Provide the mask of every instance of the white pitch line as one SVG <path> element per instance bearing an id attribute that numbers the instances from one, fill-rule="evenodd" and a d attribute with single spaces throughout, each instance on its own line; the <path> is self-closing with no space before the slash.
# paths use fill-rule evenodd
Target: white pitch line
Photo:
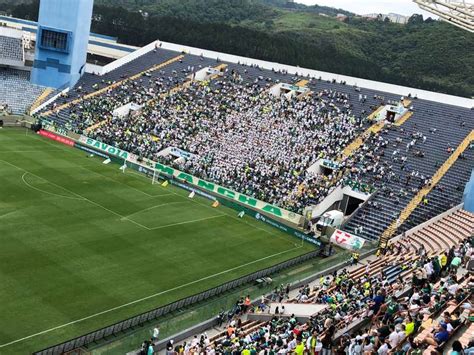
<path id="1" fill-rule="evenodd" d="M 142 174 L 130 169 L 129 169 L 124 173 L 127 174 L 132 174 L 140 177 L 142 178 L 149 179 L 151 178 L 149 178 L 143 174 Z M 166 188 L 161 186 L 161 184 L 156 185 L 162 190 L 166 190 Z M 159 196 L 161 195 L 157 195 L 155 196 Z"/>
<path id="2" fill-rule="evenodd" d="M 30 188 L 35 190 L 41 193 L 43 193 L 57 197 L 62 198 L 70 199 L 72 200 L 76 200 L 85 201 L 83 198 L 73 197 L 61 195 L 46 191 L 31 185 L 31 184 L 27 182 L 25 178 L 27 174 L 30 174 L 27 172 L 25 172 L 22 176 L 21 178 L 24 183 Z"/>
<path id="3" fill-rule="evenodd" d="M 15 211 L 11 211 L 6 213 L 2 215 L 0 215 L 0 219 L 6 218 L 6 217 L 16 213 L 18 212 L 16 209 Z"/>
<path id="4" fill-rule="evenodd" d="M 231 218 L 239 222 L 246 224 L 251 227 L 262 231 L 268 234 L 273 237 L 275 237 L 282 240 L 289 241 L 285 238 L 280 236 L 280 235 L 272 233 L 272 232 L 263 228 L 252 224 L 248 222 L 229 213 L 223 212 L 222 211 L 222 215 L 226 215 Z M 194 199 L 193 198 L 192 202 L 205 207 L 210 208 L 214 210 L 214 208 L 206 204 L 200 202 Z M 143 178 L 147 178 L 145 175 L 138 173 L 134 171 L 130 171 L 132 174 L 137 176 L 143 179 Z M 173 194 L 184 199 L 188 198 L 172 191 L 171 194 Z M 295 245 L 294 243 L 289 242 L 290 244 Z M 161 185 L 157 185 L 160 186 L 161 188 Z"/>
<path id="5" fill-rule="evenodd" d="M 221 217 L 226 216 L 226 214 L 219 214 L 221 215 L 214 216 L 193 220 L 180 222 L 166 225 L 152 228 L 149 229 L 154 230 L 161 229 L 174 226 L 192 223 L 198 222 L 206 220 L 213 219 Z"/>
<path id="6" fill-rule="evenodd" d="M 121 220 L 125 220 L 130 222 L 142 228 L 147 230 L 151 230 L 150 228 L 137 222 L 127 218 L 124 216 L 99 204 L 86 198 L 85 198 L 88 202 L 109 212 L 119 217 L 120 217 Z"/>
<path id="7" fill-rule="evenodd" d="M 14 167 L 25 172 L 37 177 L 49 183 L 70 193 L 84 200 L 113 214 L 121 218 L 123 220 L 124 216 L 99 204 L 85 197 L 66 188 L 52 182 L 33 173 L 27 170 L 9 162 L 2 160 L 0 160 L 0 162 L 2 162 L 6 164 Z M 128 219 L 126 220 L 144 229 L 149 230 L 151 229 L 139 223 Z"/>
<path id="8" fill-rule="evenodd" d="M 261 258 L 245 264 L 211 275 L 190 282 L 170 289 L 153 294 L 137 300 L 96 313 L 86 317 L 63 324 L 31 335 L 0 345 L 0 349 L 23 341 L 41 335 L 75 324 L 79 323 L 86 320 L 108 313 L 112 312 L 119 309 L 124 308 L 131 305 L 136 304 L 155 297 L 198 283 L 227 273 L 262 261 L 271 258 L 290 252 L 297 249 L 301 248 L 303 246 L 300 246 L 265 257 Z"/>
<path id="9" fill-rule="evenodd" d="M 79 167 L 97 174 L 107 178 L 118 183 L 128 187 L 134 190 L 144 194 L 148 196 L 149 197 L 154 197 L 167 196 L 172 194 L 165 194 L 153 195 L 146 192 L 133 187 L 119 181 L 108 176 L 87 168 L 82 166 L 79 166 Z M 66 152 L 70 153 L 79 152 L 78 150 L 72 150 L 68 149 L 65 147 L 61 146 L 57 146 L 54 144 L 43 139 L 36 137 L 33 137 L 38 141 L 58 148 L 50 151 L 57 151 Z M 48 152 L 48 150 L 41 150 L 40 152 L 44 152 L 44 151 Z M 32 151 L 34 152 L 38 152 L 38 151 Z M 142 175 L 140 174 L 136 173 L 138 174 L 136 175 Z"/>
<path id="10" fill-rule="evenodd" d="M 149 207 L 138 211 L 133 213 L 126 216 L 124 217 L 127 219 L 130 217 L 139 213 L 148 211 L 158 207 L 165 206 L 165 205 L 178 204 L 187 203 L 187 201 L 182 201 L 178 202 L 173 202 L 165 203 Z"/>
<path id="11" fill-rule="evenodd" d="M 129 188 L 141 193 L 149 197 L 155 197 L 155 196 L 131 186 L 117 180 L 113 178 L 103 174 L 87 168 L 82 166 L 78 166 L 81 168 L 88 171 L 104 177 L 117 183 L 128 187 Z"/>

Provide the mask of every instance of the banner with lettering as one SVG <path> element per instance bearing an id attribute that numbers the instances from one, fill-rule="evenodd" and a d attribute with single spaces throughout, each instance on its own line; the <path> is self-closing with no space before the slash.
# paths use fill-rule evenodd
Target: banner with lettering
<path id="1" fill-rule="evenodd" d="M 125 160 L 133 162 L 137 162 L 138 158 L 137 156 L 133 154 L 107 144 L 85 136 L 80 136 L 79 141 L 80 142 L 87 145 L 95 148 L 109 155 Z"/>
<path id="2" fill-rule="evenodd" d="M 264 212 L 272 216 L 280 218 L 293 224 L 297 225 L 302 221 L 303 216 L 257 199 L 245 195 L 218 185 L 201 179 L 171 167 L 158 163 L 154 163 L 155 170 L 159 173 L 173 177 L 192 186 L 196 186 L 202 190 L 210 192 L 235 201 L 243 205 L 258 211 Z M 88 137 L 81 136 L 79 140 L 82 144 L 92 147 L 107 154 L 108 155 L 136 163 L 137 161 L 137 156 L 128 152 L 122 150 Z"/>
<path id="3" fill-rule="evenodd" d="M 168 175 L 180 180 L 185 181 L 189 184 L 225 197 L 236 201 L 244 205 L 271 215 L 285 220 L 294 224 L 299 224 L 303 217 L 300 215 L 265 202 L 245 195 L 218 185 L 213 183 L 211 183 L 196 177 L 160 163 L 155 163 L 155 169 L 159 172 Z"/>
<path id="4" fill-rule="evenodd" d="M 72 140 L 68 138 L 58 135 L 54 134 L 56 133 L 50 132 L 42 129 L 37 133 L 40 134 L 42 136 L 61 143 L 72 147 L 75 145 L 75 142 Z"/>
<path id="5" fill-rule="evenodd" d="M 336 245 L 345 249 L 354 250 L 358 250 L 362 248 L 365 242 L 365 240 L 352 234 L 346 232 L 338 229 L 336 229 L 330 238 L 330 242 Z"/>

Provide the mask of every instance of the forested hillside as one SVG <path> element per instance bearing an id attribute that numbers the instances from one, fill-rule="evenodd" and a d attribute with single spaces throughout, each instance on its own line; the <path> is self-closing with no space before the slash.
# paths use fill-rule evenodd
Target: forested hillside
<path id="1" fill-rule="evenodd" d="M 155 39 L 185 44 L 203 48 L 332 72 L 470 97 L 474 96 L 474 35 L 447 24 L 414 15 L 406 26 L 383 21 L 361 19 L 348 12 L 325 7 L 288 3 L 284 0 L 95 0 L 93 31 L 119 37 L 120 42 L 140 46 L 146 44 Z M 38 0 L 0 0 L 0 10 L 21 18 L 36 19 Z M 349 17 L 343 22 L 335 20 L 336 13 L 344 13 Z"/>

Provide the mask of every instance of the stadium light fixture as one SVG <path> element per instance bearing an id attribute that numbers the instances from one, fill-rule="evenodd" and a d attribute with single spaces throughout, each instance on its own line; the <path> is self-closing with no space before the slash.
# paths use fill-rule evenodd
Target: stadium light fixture
<path id="1" fill-rule="evenodd" d="M 439 16 L 443 20 L 454 25 L 470 32 L 474 33 L 474 3 L 463 0 L 413 0 L 420 8 Z"/>

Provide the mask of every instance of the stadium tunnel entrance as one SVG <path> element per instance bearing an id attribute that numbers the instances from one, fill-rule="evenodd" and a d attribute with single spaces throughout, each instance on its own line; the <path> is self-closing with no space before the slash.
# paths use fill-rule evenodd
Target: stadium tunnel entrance
<path id="1" fill-rule="evenodd" d="M 345 180 L 343 184 L 337 187 L 321 202 L 317 205 L 310 206 L 305 209 L 305 215 L 307 219 L 311 221 L 310 226 L 311 230 L 318 236 L 326 235 L 326 231 L 338 228 L 354 214 L 371 196 L 376 190 L 372 187 L 359 181 Z"/>
<path id="2" fill-rule="evenodd" d="M 354 196 L 345 195 L 340 203 L 340 209 L 344 214 L 346 216 L 351 215 L 363 204 L 365 200 Z"/>

